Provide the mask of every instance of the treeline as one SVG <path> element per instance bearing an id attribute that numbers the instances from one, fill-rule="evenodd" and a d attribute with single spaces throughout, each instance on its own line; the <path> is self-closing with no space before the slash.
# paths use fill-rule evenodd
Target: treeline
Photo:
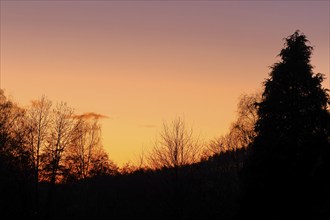
<path id="1" fill-rule="evenodd" d="M 282 60 L 272 66 L 269 78 L 265 80 L 263 92 L 241 96 L 237 108 L 237 118 L 232 124 L 227 134 L 206 142 L 198 138 L 191 127 L 180 117 L 164 124 L 150 152 L 142 153 L 135 164 L 127 164 L 119 169 L 109 158 L 103 149 L 100 137 L 101 129 L 99 120 L 104 116 L 93 113 L 78 115 L 64 103 L 54 105 L 44 97 L 35 101 L 26 109 L 21 108 L 0 93 L 0 209 L 0 215 L 7 219 L 262 219 L 330 219 L 330 132 L 329 91 L 321 86 L 325 75 L 313 73 L 310 58 L 313 48 L 309 46 L 306 36 L 298 31 L 285 39 L 285 45 L 279 55 Z"/>
<path id="2" fill-rule="evenodd" d="M 89 113 L 81 115 L 75 115 L 73 109 L 63 102 L 58 103 L 54 106 L 47 98 L 43 97 L 38 100 L 32 101 L 30 106 L 24 109 L 20 107 L 5 97 L 2 90 L 0 96 L 0 162 L 1 176 L 4 180 L 0 182 L 5 194 L 11 187 L 16 193 L 11 192 L 5 200 L 0 200 L 6 203 L 12 200 L 11 196 L 18 197 L 23 209 L 17 209 L 27 211 L 21 215 L 34 211 L 34 215 L 38 215 L 39 211 L 39 187 L 40 183 L 45 182 L 49 183 L 48 198 L 47 204 L 51 205 L 53 198 L 55 184 L 73 182 L 93 176 L 112 175 L 118 173 L 118 167 L 109 159 L 107 154 L 104 150 L 101 141 L 101 129 L 99 119 L 104 116 L 93 113 Z M 9 209 L 3 209 L 9 212 L 13 212 L 14 216 L 17 214 L 15 206 L 12 206 L 13 210 Z M 5 203 L 2 207 L 6 207 Z"/>
<path id="3" fill-rule="evenodd" d="M 233 219 L 237 213 L 238 207 L 238 199 L 241 192 L 239 182 L 239 163 L 232 158 L 239 158 L 244 159 L 246 151 L 242 149 L 235 152 L 227 152 L 210 160 L 205 161 L 191 165 L 183 166 L 177 169 L 173 168 L 164 168 L 160 170 L 144 169 L 136 170 L 126 174 L 89 178 L 73 183 L 58 185 L 52 215 L 52 219 L 161 219 L 217 219 L 221 218 L 228 219 Z"/>
<path id="4" fill-rule="evenodd" d="M 87 216 L 93 216 L 99 208 L 103 210 L 99 214 L 108 218 L 107 203 L 116 203 L 116 208 L 112 212 L 119 218 L 128 214 L 124 209 L 134 209 L 128 205 L 134 200 L 130 197 L 137 193 L 140 199 L 150 193 L 150 189 L 155 192 L 141 204 L 137 200 L 134 206 L 156 205 L 155 200 L 165 199 L 172 211 L 167 210 L 159 219 L 178 218 L 185 216 L 192 216 L 189 207 L 206 205 L 202 193 L 212 195 L 207 202 L 211 203 L 210 216 L 217 212 L 215 208 L 220 196 L 230 197 L 229 192 L 238 195 L 238 172 L 242 169 L 247 153 L 247 148 L 255 136 L 253 128 L 256 118 L 256 109 L 253 103 L 260 98 L 260 94 L 246 95 L 241 96 L 238 106 L 238 117 L 231 127 L 230 132 L 226 135 L 206 143 L 195 136 L 192 128 L 187 125 L 183 118 L 179 117 L 168 123 L 164 122 L 162 129 L 150 152 L 142 153 L 135 164 L 128 163 L 120 168 L 110 160 L 108 155 L 103 149 L 101 141 L 101 130 L 100 121 L 104 116 L 94 113 L 89 113 L 78 115 L 67 104 L 62 102 L 55 105 L 45 97 L 32 101 L 30 106 L 22 108 L 6 98 L 1 90 L 0 110 L 1 114 L 1 143 L 0 150 L 1 187 L 3 194 L 1 208 L 5 208 L 1 213 L 9 219 L 34 219 L 43 218 L 54 219 L 58 218 L 65 219 L 67 215 L 77 218 L 83 218 Z M 105 200 L 104 208 L 102 203 L 97 207 L 87 209 L 86 205 L 93 207 L 92 203 Z M 159 211 L 157 206 L 149 210 L 150 218 Z M 191 200 L 190 196 L 201 197 L 198 202 Z M 82 207 L 86 208 L 87 213 L 81 211 Z M 219 184 L 224 187 L 219 192 Z M 106 191 L 100 195 L 98 190 Z M 236 201 L 237 195 L 230 200 Z M 165 201 L 161 201 L 158 205 L 162 205 Z M 233 206 L 234 202 L 227 205 Z M 120 207 L 124 203 L 126 207 Z M 190 190 L 195 191 L 192 195 Z M 99 183 L 102 187 L 98 188 Z"/>

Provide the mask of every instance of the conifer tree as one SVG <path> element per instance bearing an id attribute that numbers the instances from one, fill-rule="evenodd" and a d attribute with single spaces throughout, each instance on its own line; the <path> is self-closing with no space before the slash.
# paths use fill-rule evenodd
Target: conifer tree
<path id="1" fill-rule="evenodd" d="M 246 166 L 245 191 L 245 202 L 249 199 L 254 201 L 247 204 L 242 204 L 247 215 L 254 218 L 283 219 L 300 216 L 307 217 L 330 217 L 326 213 L 329 197 L 329 187 L 326 180 L 329 175 L 329 136 L 330 114 L 327 108 L 329 101 L 328 90 L 324 89 L 321 84 L 324 79 L 324 75 L 319 73 L 314 74 L 310 60 L 313 49 L 304 34 L 297 31 L 285 40 L 285 44 L 279 55 L 282 60 L 273 65 L 269 77 L 264 83 L 264 89 L 261 102 L 257 103 L 258 109 L 258 119 L 255 129 L 257 135 L 252 146 L 252 154 Z"/>

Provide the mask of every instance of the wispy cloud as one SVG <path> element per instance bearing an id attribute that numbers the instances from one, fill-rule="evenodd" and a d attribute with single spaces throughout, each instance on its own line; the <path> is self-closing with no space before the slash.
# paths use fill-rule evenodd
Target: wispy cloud
<path id="1" fill-rule="evenodd" d="M 87 112 L 89 113 L 84 113 L 80 115 L 74 115 L 74 118 L 83 119 L 104 119 L 109 118 L 108 116 L 92 112 Z"/>

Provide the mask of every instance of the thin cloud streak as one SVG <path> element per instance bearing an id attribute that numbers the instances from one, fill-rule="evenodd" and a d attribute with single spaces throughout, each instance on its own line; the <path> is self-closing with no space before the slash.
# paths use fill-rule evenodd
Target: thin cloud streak
<path id="1" fill-rule="evenodd" d="M 92 112 L 87 112 L 89 113 L 84 113 L 80 115 L 75 115 L 72 117 L 79 119 L 108 119 L 109 117 L 105 115 L 100 114 Z"/>

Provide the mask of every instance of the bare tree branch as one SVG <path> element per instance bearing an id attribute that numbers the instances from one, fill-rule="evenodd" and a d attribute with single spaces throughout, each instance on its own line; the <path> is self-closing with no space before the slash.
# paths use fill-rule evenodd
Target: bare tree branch
<path id="1" fill-rule="evenodd" d="M 193 129 L 187 127 L 183 119 L 177 118 L 170 123 L 163 123 L 163 128 L 159 135 L 159 139 L 155 143 L 154 147 L 151 153 L 148 158 L 148 162 L 152 168 L 159 169 L 163 167 L 179 167 L 197 162 L 200 158 L 202 145 L 198 139 L 194 138 L 193 133 Z"/>

